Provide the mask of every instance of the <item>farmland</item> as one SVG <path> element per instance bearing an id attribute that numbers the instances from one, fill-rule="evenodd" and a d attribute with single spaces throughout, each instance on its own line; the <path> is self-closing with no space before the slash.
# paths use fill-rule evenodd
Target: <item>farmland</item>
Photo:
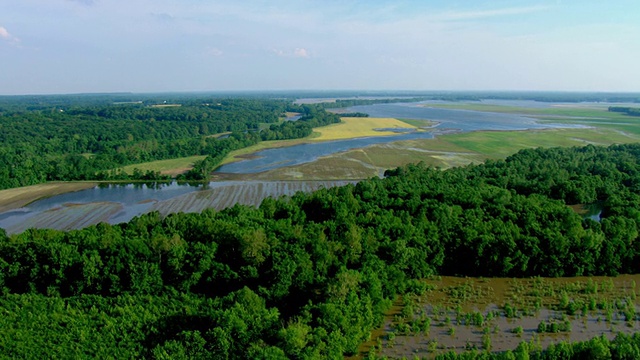
<path id="1" fill-rule="evenodd" d="M 10 189 L 0 190 L 0 212 L 1 212 L 22 207 L 38 199 L 57 195 L 70 192 L 78 191 L 96 186 L 96 183 L 90 182 L 58 182 L 54 183 L 50 183 Z"/>
<path id="2" fill-rule="evenodd" d="M 396 130 L 400 129 L 409 130 L 415 130 L 417 127 L 396 119 L 390 118 L 379 118 L 361 117 L 357 118 L 349 117 L 341 117 L 341 123 L 330 125 L 316 129 L 317 135 L 312 137 L 312 140 L 319 141 L 346 139 L 360 137 L 393 135 L 397 133 L 389 130 Z"/>
<path id="3" fill-rule="evenodd" d="M 600 145 L 608 145 L 616 143 L 631 143 L 639 140 L 640 136 L 606 128 L 590 128 L 586 129 L 557 129 L 514 131 L 484 131 L 438 135 L 435 139 L 397 141 L 384 144 L 378 144 L 325 156 L 309 163 L 253 174 L 236 175 L 220 174 L 219 178 L 274 180 L 316 180 L 341 178 L 346 179 L 361 179 L 382 175 L 386 169 L 412 163 L 423 162 L 434 167 L 447 168 L 482 162 L 487 159 L 501 159 L 521 149 L 541 147 Z"/>
<path id="4" fill-rule="evenodd" d="M 212 186 L 211 188 L 189 193 L 184 195 L 167 200 L 155 203 L 152 210 L 157 211 L 164 215 L 181 212 L 200 212 L 206 209 L 210 209 L 221 210 L 237 204 L 252 206 L 257 207 L 266 197 L 278 198 L 282 196 L 291 196 L 297 192 L 311 192 L 323 188 L 345 185 L 349 181 L 294 181 L 262 182 L 251 181 L 253 182 L 233 182 L 219 186 Z"/>
<path id="5" fill-rule="evenodd" d="M 173 213 L 183 212 L 187 213 L 200 212 L 206 209 L 222 210 L 237 204 L 257 206 L 267 197 L 278 198 L 282 196 L 290 196 L 299 191 L 309 192 L 323 188 L 345 185 L 348 181 L 339 180 L 335 181 L 245 182 L 218 182 L 183 191 L 185 194 L 172 197 L 164 200 L 160 199 L 163 187 L 159 187 L 158 192 L 145 194 L 149 189 L 143 184 L 139 184 L 136 188 L 129 191 L 142 193 L 142 200 L 130 203 L 121 198 L 120 186 L 116 185 L 100 189 L 100 195 L 86 195 L 94 201 L 81 203 L 65 202 L 43 211 L 37 211 L 14 216 L 5 228 L 8 234 L 20 233 L 30 228 L 44 228 L 60 230 L 80 229 L 103 222 L 113 223 L 116 218 L 125 221 L 136 215 L 157 210 L 163 216 Z M 69 183 L 67 187 L 59 188 L 51 187 L 42 189 L 40 194 L 34 191 L 30 200 L 35 200 L 37 196 L 45 194 L 49 191 L 73 189 L 78 190 L 84 187 L 92 187 L 96 184 Z M 10 210 L 15 202 L 7 202 L 4 206 Z M 4 192 L 17 192 L 15 188 Z M 167 188 L 180 187 L 174 184 Z M 109 190 L 115 191 L 110 195 Z M 124 214 L 130 215 L 123 218 Z M 183 185 L 185 189 L 189 185 Z"/>

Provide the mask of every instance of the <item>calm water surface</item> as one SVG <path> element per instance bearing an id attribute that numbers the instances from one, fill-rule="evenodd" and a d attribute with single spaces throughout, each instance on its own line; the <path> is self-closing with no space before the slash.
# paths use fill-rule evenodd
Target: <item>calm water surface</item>
<path id="1" fill-rule="evenodd" d="M 518 130 L 556 128 L 584 127 L 580 125 L 538 123 L 536 119 L 516 114 L 491 113 L 478 111 L 432 108 L 428 107 L 429 102 L 420 103 L 381 104 L 356 106 L 347 109 L 348 112 L 359 112 L 366 113 L 373 117 L 389 117 L 403 119 L 425 120 L 425 126 L 429 125 L 428 121 L 435 121 L 439 123 L 438 131 L 448 130 L 467 131 L 490 130 Z M 377 144 L 424 138 L 433 138 L 433 132 L 414 132 L 391 136 L 351 139 L 318 143 L 296 145 L 290 147 L 270 149 L 255 153 L 253 158 L 221 166 L 216 171 L 222 173 L 236 173 L 240 174 L 255 173 L 315 161 L 320 157 Z"/>
<path id="2" fill-rule="evenodd" d="M 0 213 L 0 228 L 9 228 L 50 210 L 68 208 L 69 204 L 117 203 L 119 210 L 109 218 L 109 222 L 114 223 L 128 221 L 133 217 L 150 211 L 157 202 L 170 199 L 206 188 L 221 186 L 228 186 L 231 182 L 214 182 L 206 186 L 200 185 L 196 186 L 172 184 L 149 186 L 141 184 L 131 185 L 109 185 L 81 191 L 59 195 L 37 201 L 23 208 Z M 464 110 L 429 108 L 426 102 L 421 104 L 414 103 L 400 104 L 381 104 L 351 107 L 346 111 L 367 113 L 374 117 L 388 117 L 435 121 L 440 124 L 434 131 L 452 130 L 463 131 L 492 130 L 518 130 L 569 127 L 577 126 L 561 124 L 539 124 L 534 118 L 513 114 L 490 113 Z M 256 153 L 254 158 L 222 166 L 216 171 L 231 173 L 254 173 L 311 162 L 320 157 L 366 146 L 404 140 L 434 137 L 432 132 L 410 132 L 391 136 L 362 138 L 298 145 L 289 147 L 266 150 Z M 552 104 L 540 103 L 548 107 Z M 425 127 L 430 125 L 425 121 Z"/>

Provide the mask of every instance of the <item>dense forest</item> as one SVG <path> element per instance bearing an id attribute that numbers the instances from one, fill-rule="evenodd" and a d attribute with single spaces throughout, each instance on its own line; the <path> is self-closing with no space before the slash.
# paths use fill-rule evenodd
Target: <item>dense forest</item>
<path id="1" fill-rule="evenodd" d="M 617 112 L 625 114 L 631 116 L 640 116 L 640 108 L 626 107 L 620 107 L 618 106 L 614 107 L 612 106 L 608 108 L 609 113 L 610 112 Z"/>
<path id="2" fill-rule="evenodd" d="M 101 224 L 77 231 L 31 230 L 10 237 L 0 233 L 0 322 L 0 352 L 6 357 L 98 357 L 175 359 L 198 358 L 225 359 L 334 359 L 356 352 L 359 344 L 368 339 L 397 295 L 425 292 L 424 278 L 434 274 L 507 277 L 605 275 L 640 272 L 640 145 L 618 145 L 614 146 L 523 150 L 503 160 L 444 170 L 418 164 L 387 171 L 384 179 L 374 178 L 351 185 L 277 199 L 267 199 L 257 208 L 237 206 L 218 212 L 209 210 L 199 214 L 175 214 L 162 218 L 155 212 L 118 225 Z M 638 353 L 639 341 L 636 336 L 568 345 L 558 350 L 579 358 L 598 350 L 626 358 Z M 597 204 L 602 210 L 599 221 L 583 218 L 566 205 Z M 523 349 L 500 355 L 476 354 L 477 358 L 511 358 L 526 351 L 531 358 L 549 358 L 540 349 Z"/>
<path id="3" fill-rule="evenodd" d="M 138 172 L 127 174 L 116 170 L 125 165 L 197 155 L 209 155 L 194 170 L 182 177 L 187 180 L 204 179 L 230 151 L 251 145 L 264 140 L 295 139 L 310 135 L 313 127 L 339 122 L 338 116 L 326 112 L 316 105 L 294 105 L 291 101 L 243 98 L 215 99 L 179 99 L 179 104 L 157 104 L 140 102 L 103 104 L 97 101 L 102 97 L 89 97 L 81 106 L 71 102 L 61 108 L 55 101 L 37 105 L 26 102 L 0 109 L 0 189 L 29 185 L 58 180 L 123 180 L 135 178 L 153 180 L 162 178 L 159 174 Z M 281 121 L 285 111 L 295 111 L 304 115 L 297 121 Z M 230 133 L 220 138 L 212 135 Z"/>

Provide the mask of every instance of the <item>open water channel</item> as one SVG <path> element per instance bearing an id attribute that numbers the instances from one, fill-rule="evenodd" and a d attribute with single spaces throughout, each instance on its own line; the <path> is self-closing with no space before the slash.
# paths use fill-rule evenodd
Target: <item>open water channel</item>
<path id="1" fill-rule="evenodd" d="M 432 108 L 426 103 L 400 103 L 398 104 L 381 104 L 351 107 L 346 111 L 367 113 L 373 117 L 391 117 L 395 118 L 425 120 L 425 127 L 436 121 L 439 125 L 431 131 L 402 133 L 397 135 L 381 137 L 370 137 L 299 145 L 283 148 L 265 150 L 257 153 L 250 159 L 222 166 L 216 171 L 226 173 L 256 173 L 311 162 L 323 156 L 372 145 L 419 138 L 431 138 L 440 131 L 515 130 L 572 127 L 577 125 L 539 123 L 533 118 L 515 114 L 490 113 L 476 111 Z M 159 186 L 134 185 L 97 187 L 93 189 L 59 195 L 36 201 L 23 208 L 0 213 L 0 228 L 6 229 L 10 233 L 19 232 L 29 227 L 55 228 L 64 230 L 88 226 L 99 222 L 118 223 L 128 221 L 135 216 L 154 210 L 162 211 L 161 205 L 172 199 L 177 199 L 189 193 L 223 187 L 227 192 L 249 191 L 260 184 L 240 188 L 224 183 L 212 183 L 208 186 L 195 186 L 174 184 Z M 287 195 L 296 191 L 296 186 L 280 187 L 285 190 L 255 194 L 259 200 L 267 196 Z M 312 190 L 321 186 L 333 186 L 338 184 L 299 182 L 310 185 L 297 190 Z M 191 209 L 182 207 L 179 211 L 188 211 Z M 202 210 L 200 205 L 192 211 Z M 219 190 L 216 196 L 223 196 Z"/>

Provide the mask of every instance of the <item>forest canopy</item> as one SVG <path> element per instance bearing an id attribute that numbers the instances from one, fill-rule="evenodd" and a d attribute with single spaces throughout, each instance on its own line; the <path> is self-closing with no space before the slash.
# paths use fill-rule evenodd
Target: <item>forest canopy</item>
<path id="1" fill-rule="evenodd" d="M 277 358 L 335 358 L 355 353 L 360 343 L 368 339 L 373 329 L 381 324 L 383 313 L 398 294 L 424 292 L 423 279 L 431 275 L 500 276 L 504 277 L 606 275 L 640 272 L 640 244 L 637 233 L 640 222 L 640 144 L 523 150 L 503 160 L 443 170 L 416 164 L 387 171 L 384 179 L 374 178 L 350 185 L 277 199 L 267 199 L 257 208 L 238 205 L 220 212 L 208 210 L 200 214 L 174 214 L 162 219 L 158 213 L 144 215 L 119 225 L 101 224 L 84 229 L 66 232 L 32 229 L 17 235 L 0 234 L 0 309 L 3 313 L 0 349 L 8 357 L 39 357 L 68 354 L 84 357 L 210 358 L 214 359 Z M 577 204 L 596 204 L 602 209 L 598 221 L 583 217 L 567 206 Z M 637 345 L 637 338 L 623 340 Z"/>
<path id="2" fill-rule="evenodd" d="M 176 99 L 181 103 L 170 106 L 152 101 L 104 103 L 98 98 L 89 97 L 82 102 L 70 101 L 65 97 L 55 102 L 55 97 L 40 105 L 19 102 L 0 111 L 0 189 L 32 185 L 50 181 L 87 180 L 158 180 L 167 178 L 152 172 L 127 174 L 118 169 L 126 165 L 198 155 L 207 155 L 206 159 L 197 163 L 195 169 L 183 176 L 185 180 L 204 180 L 230 151 L 249 146 L 261 141 L 302 138 L 311 134 L 312 128 L 339 122 L 339 116 L 326 112 L 318 105 L 295 105 L 289 100 L 230 98 Z M 286 110 L 303 114 L 298 121 L 282 121 Z M 213 136 L 223 133 L 230 133 L 223 137 Z"/>

